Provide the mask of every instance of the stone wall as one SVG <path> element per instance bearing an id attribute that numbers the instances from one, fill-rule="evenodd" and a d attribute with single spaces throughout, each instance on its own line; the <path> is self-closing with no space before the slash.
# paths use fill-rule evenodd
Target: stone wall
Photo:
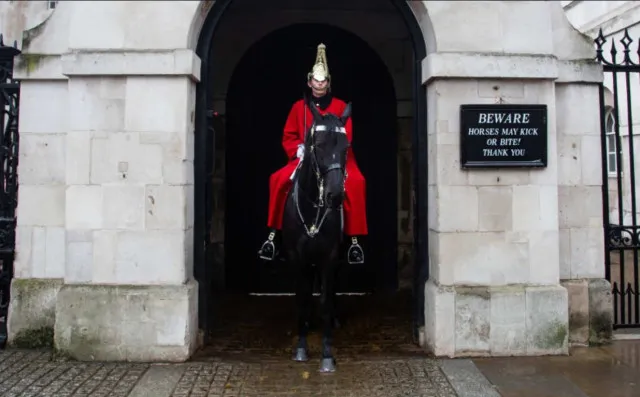
<path id="1" fill-rule="evenodd" d="M 193 174 L 195 91 L 202 66 L 194 51 L 202 23 L 212 2 L 62 2 L 47 22 L 30 32 L 16 73 L 23 81 L 20 128 L 26 143 L 21 146 L 16 273 L 9 321 L 11 341 L 23 330 L 43 325 L 19 321 L 44 317 L 54 324 L 56 347 L 82 360 L 186 360 L 197 346 L 198 283 L 193 279 Z M 424 340 L 426 349 L 442 356 L 565 354 L 579 308 L 588 306 L 589 332 L 600 342 L 610 336 L 610 310 L 596 241 L 602 241 L 602 218 L 596 216 L 598 182 L 584 172 L 591 170 L 594 122 L 579 110 L 597 107 L 592 90 L 602 78 L 601 68 L 593 64 L 593 44 L 572 29 L 557 2 L 448 1 L 408 2 L 424 35 L 429 54 L 422 62 L 422 79 L 427 88 L 428 157 L 430 278 L 426 284 Z M 459 106 L 464 103 L 493 103 L 497 101 L 548 105 L 549 165 L 543 170 L 461 170 L 459 164 Z M 400 209 L 406 212 L 406 138 L 400 138 Z M 365 30 L 373 35 L 398 24 L 379 12 L 368 19 L 377 29 Z M 354 22 L 359 10 L 333 11 L 333 21 Z M 585 279 L 581 291 L 568 293 L 559 280 L 569 277 L 564 284 Z M 400 240 L 406 242 L 411 214 L 402 213 Z M 255 12 L 255 21 L 272 22 L 274 28 L 287 21 Z M 390 60 L 399 61 L 398 47 L 388 41 Z M 399 102 L 399 124 L 411 116 Z M 243 35 L 236 29 L 226 34 L 229 43 Z M 575 304 L 574 296 L 589 297 L 586 305 Z M 309 19 L 328 17 L 323 8 Z M 39 283 L 48 291 L 27 287 Z M 406 76 L 388 64 L 392 73 Z M 287 14 L 298 21 L 300 12 Z M 268 9 L 269 2 L 254 3 Z"/>

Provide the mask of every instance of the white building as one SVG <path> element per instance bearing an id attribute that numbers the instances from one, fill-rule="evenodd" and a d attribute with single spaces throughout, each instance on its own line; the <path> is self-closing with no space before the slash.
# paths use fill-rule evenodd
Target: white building
<path id="1" fill-rule="evenodd" d="M 605 69 L 604 78 L 604 111 L 602 115 L 605 121 L 609 202 L 609 223 L 626 227 L 620 235 L 625 245 L 635 247 L 626 251 L 623 267 L 621 266 L 620 255 L 616 250 L 611 253 L 611 282 L 625 290 L 629 287 L 637 293 L 634 280 L 637 276 L 638 269 L 634 262 L 633 253 L 640 248 L 637 237 L 633 237 L 638 229 L 632 226 L 640 224 L 640 200 L 637 193 L 640 182 L 638 178 L 638 161 L 640 142 L 640 63 L 638 50 L 640 43 L 640 3 L 633 1 L 592 2 L 588 1 L 563 1 L 563 6 L 570 22 L 579 30 L 595 41 L 602 34 L 599 40 L 606 40 L 601 46 L 604 61 L 618 65 L 625 65 L 626 69 L 618 67 L 616 73 Z M 625 296 L 624 302 L 618 301 L 619 315 L 629 309 Z M 617 321 L 622 324 L 631 320 L 619 317 Z M 619 133 L 619 148 L 616 144 L 616 129 Z M 617 53 L 613 59 L 612 44 Z M 634 201 L 636 206 L 635 217 L 633 209 Z M 631 310 L 635 307 L 636 303 L 632 301 Z M 633 167 L 634 175 L 630 172 Z"/>
<path id="2" fill-rule="evenodd" d="M 237 188 L 239 179 L 259 182 L 263 176 L 233 169 L 239 153 L 259 157 L 266 146 L 278 148 L 278 132 L 270 142 L 239 134 L 256 126 L 217 124 L 216 169 L 208 176 L 206 109 L 218 111 L 238 123 L 264 117 L 265 113 L 238 114 L 238 102 L 255 94 L 255 75 L 275 92 L 289 74 L 303 79 L 315 58 L 294 57 L 305 52 L 304 32 L 325 31 L 328 57 L 333 68 L 335 92 L 354 83 L 353 96 L 373 96 L 360 125 L 382 129 L 366 119 L 390 121 L 391 136 L 376 129 L 357 156 L 386 158 L 379 163 L 360 159 L 372 195 L 383 195 L 393 180 L 388 204 L 373 204 L 368 214 L 384 249 L 393 254 L 380 263 L 378 278 L 416 279 L 416 299 L 422 306 L 421 340 L 427 350 L 443 356 L 567 354 L 568 343 L 606 340 L 610 335 L 610 286 L 604 278 L 600 164 L 592 159 L 600 153 L 598 85 L 603 76 L 591 41 L 571 27 L 559 2 L 364 0 L 360 1 L 292 2 L 284 0 L 222 0 L 214 1 L 62 1 L 39 22 L 28 22 L 15 75 L 21 80 L 19 194 L 16 262 L 9 318 L 10 341 L 35 328 L 53 327 L 57 348 L 79 359 L 122 360 L 185 360 L 200 344 L 198 336 L 211 320 L 206 312 L 210 289 L 218 285 L 202 269 L 218 266 L 215 250 L 221 245 L 226 252 L 258 249 L 253 241 L 241 241 L 229 227 L 231 207 L 239 205 L 241 194 L 223 204 L 221 192 Z M 461 104 L 496 105 L 546 105 L 547 165 L 541 168 L 461 169 Z M 363 92 L 372 85 L 338 76 L 350 54 L 367 60 L 360 69 L 380 89 Z M 261 217 L 259 204 L 234 209 L 235 224 L 246 220 L 238 212 Z M 283 60 L 275 56 L 259 58 L 257 48 L 283 49 Z M 417 263 L 418 273 L 404 272 L 403 260 Z M 212 176 L 213 198 L 205 193 Z M 351 44 L 343 53 L 338 49 L 348 39 Z M 245 152 L 239 152 L 238 136 L 242 137 Z M 388 246 L 383 233 L 395 236 Z M 285 47 L 285 38 L 299 47 Z M 214 273 L 234 270 L 215 267 Z"/>

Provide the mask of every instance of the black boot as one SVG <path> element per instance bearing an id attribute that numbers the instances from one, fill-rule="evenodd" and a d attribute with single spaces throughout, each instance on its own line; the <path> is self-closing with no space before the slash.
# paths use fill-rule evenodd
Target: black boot
<path id="1" fill-rule="evenodd" d="M 275 239 L 277 231 L 273 228 L 269 233 L 268 238 L 262 245 L 258 252 L 259 258 L 268 261 L 272 261 L 276 256 L 277 252 L 276 248 Z"/>
<path id="2" fill-rule="evenodd" d="M 348 249 L 347 254 L 348 264 L 360 264 L 364 263 L 364 256 L 363 249 L 359 243 L 357 237 L 351 236 L 351 245 Z"/>

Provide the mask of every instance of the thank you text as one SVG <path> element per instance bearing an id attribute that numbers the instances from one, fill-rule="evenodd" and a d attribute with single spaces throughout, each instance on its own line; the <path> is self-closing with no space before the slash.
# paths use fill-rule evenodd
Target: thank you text
<path id="1" fill-rule="evenodd" d="M 494 105 L 461 105 L 461 166 L 465 168 L 502 167 L 545 167 L 547 160 L 547 112 L 546 105 L 509 105 L 498 104 Z"/>

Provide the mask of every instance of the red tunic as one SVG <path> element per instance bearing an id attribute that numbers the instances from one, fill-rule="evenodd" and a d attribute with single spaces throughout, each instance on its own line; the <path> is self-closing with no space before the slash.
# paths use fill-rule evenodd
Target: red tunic
<path id="1" fill-rule="evenodd" d="M 272 174 L 270 178 L 270 192 L 268 222 L 268 227 L 281 230 L 284 208 L 287 194 L 291 184 L 290 178 L 299 161 L 295 156 L 299 145 L 303 143 L 305 131 L 312 126 L 313 116 L 309 108 L 305 106 L 303 100 L 297 100 L 292 107 L 285 124 L 282 144 L 288 158 L 291 159 L 287 165 Z M 349 147 L 347 154 L 347 161 L 346 165 L 347 177 L 345 184 L 344 219 L 345 234 L 349 236 L 364 235 L 368 234 L 366 214 L 366 185 L 365 180 L 357 165 L 352 149 Z M 333 97 L 330 104 L 325 110 L 318 108 L 321 114 L 331 113 L 341 116 L 346 106 L 346 102 Z M 350 143 L 352 140 L 352 122 L 350 117 L 345 126 L 347 137 Z M 307 127 L 303 126 L 304 122 L 304 109 L 307 113 Z"/>

